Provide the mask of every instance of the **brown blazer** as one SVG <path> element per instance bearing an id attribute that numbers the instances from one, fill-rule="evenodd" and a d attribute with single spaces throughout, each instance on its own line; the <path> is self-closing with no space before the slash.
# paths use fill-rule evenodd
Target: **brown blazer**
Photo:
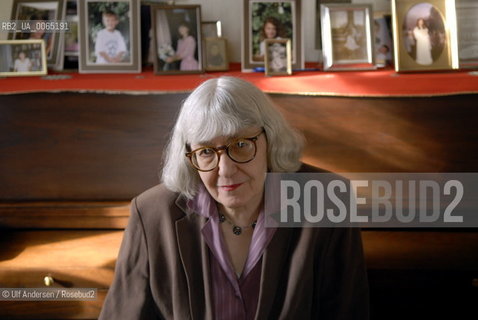
<path id="1" fill-rule="evenodd" d="M 168 190 L 161 184 L 140 195 L 132 201 L 132 212 L 123 240 L 116 265 L 114 281 L 108 293 L 99 319 L 109 320 L 124 319 L 212 319 L 211 283 L 208 248 L 200 232 L 207 219 L 189 211 L 184 198 Z M 262 274 L 256 319 L 368 319 L 368 286 L 359 229 L 293 228 L 278 228 L 263 256 Z"/>

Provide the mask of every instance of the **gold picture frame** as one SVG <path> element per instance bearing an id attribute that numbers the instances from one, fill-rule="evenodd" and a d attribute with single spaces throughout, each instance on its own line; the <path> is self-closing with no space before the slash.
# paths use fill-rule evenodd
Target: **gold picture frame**
<path id="1" fill-rule="evenodd" d="M 227 53 L 227 39 L 220 37 L 215 37 L 211 38 L 205 38 L 205 71 L 225 71 L 229 69 L 229 63 Z"/>
<path id="2" fill-rule="evenodd" d="M 0 77 L 15 76 L 39 76 L 47 74 L 47 63 L 45 47 L 45 41 L 38 39 L 31 40 L 0 40 Z"/>
<path id="3" fill-rule="evenodd" d="M 266 39 L 265 42 L 265 73 L 267 76 L 292 75 L 291 39 Z"/>
<path id="4" fill-rule="evenodd" d="M 392 7 L 395 68 L 396 72 L 430 71 L 459 69 L 457 37 L 455 0 L 430 0 L 426 1 L 416 0 L 392 0 Z"/>

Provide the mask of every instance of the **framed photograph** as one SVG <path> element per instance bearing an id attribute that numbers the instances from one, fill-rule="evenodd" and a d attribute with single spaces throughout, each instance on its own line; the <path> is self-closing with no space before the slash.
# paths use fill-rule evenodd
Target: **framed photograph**
<path id="1" fill-rule="evenodd" d="M 87 0 L 80 0 L 78 10 L 80 51 L 79 62 L 79 73 L 135 73 L 141 71 L 140 54 L 140 27 L 139 0 L 121 0 L 109 1 Z"/>
<path id="2" fill-rule="evenodd" d="M 398 72 L 409 71 L 424 71 L 457 69 L 459 64 L 456 23 L 456 16 L 454 0 L 431 0 L 427 1 L 413 0 L 393 0 L 392 4 L 393 22 L 395 69 Z"/>
<path id="3" fill-rule="evenodd" d="M 201 32 L 203 39 L 208 38 L 215 38 L 222 37 L 222 26 L 221 21 L 205 21 L 201 23 Z"/>
<path id="4" fill-rule="evenodd" d="M 0 41 L 0 76 L 30 76 L 47 75 L 47 64 L 45 46 L 45 42 L 40 39 L 34 39 L 32 40 L 6 40 Z"/>
<path id="5" fill-rule="evenodd" d="M 13 39 L 23 40 L 32 39 L 40 39 L 44 41 L 47 61 L 48 66 L 61 70 L 63 59 L 63 32 L 58 29 L 49 30 L 46 26 L 49 22 L 56 22 L 64 20 L 65 15 L 64 0 L 14 0 L 12 10 L 11 20 L 31 21 L 32 29 L 28 32 L 11 33 L 8 38 Z"/>
<path id="6" fill-rule="evenodd" d="M 79 42 L 78 25 L 79 27 L 78 21 L 77 0 L 66 0 L 66 12 L 65 19 L 69 24 L 69 31 L 65 32 L 64 43 L 65 44 L 64 53 L 65 56 L 79 56 Z"/>
<path id="7" fill-rule="evenodd" d="M 265 73 L 267 76 L 286 75 L 292 75 L 291 56 L 291 43 L 290 39 L 266 39 L 265 42 Z"/>
<path id="8" fill-rule="evenodd" d="M 64 37 L 64 69 L 78 69 L 79 45 L 79 24 L 77 4 L 77 0 L 66 0 L 66 12 L 65 19 L 69 25 L 69 30 L 65 32 Z"/>
<path id="9" fill-rule="evenodd" d="M 365 4 L 321 4 L 322 47 L 324 70 L 362 70 L 375 69 L 374 49 L 373 20 L 372 6 Z"/>
<path id="10" fill-rule="evenodd" d="M 204 72 L 202 52 L 201 21 L 200 5 L 153 5 L 151 8 L 153 35 L 155 53 L 154 68 L 156 74 L 200 73 Z"/>
<path id="11" fill-rule="evenodd" d="M 329 3 L 349 3 L 352 1 L 350 0 L 316 0 L 315 5 L 316 5 L 315 10 L 315 18 L 316 16 L 315 23 L 315 48 L 320 50 L 322 48 L 321 37 L 321 27 L 320 23 L 321 19 L 320 5 L 322 4 Z"/>
<path id="12" fill-rule="evenodd" d="M 229 64 L 227 56 L 227 40 L 224 38 L 212 37 L 214 38 L 205 38 L 205 53 L 206 51 L 205 58 L 206 58 L 205 67 L 206 71 L 224 71 L 229 69 Z"/>
<path id="13" fill-rule="evenodd" d="M 264 0 L 260 1 L 256 0 L 244 0 L 243 9 L 244 14 L 243 21 L 242 50 L 241 49 L 242 67 L 243 71 L 250 71 L 255 68 L 260 67 L 264 67 L 265 51 L 265 41 L 268 39 L 291 39 L 292 68 L 299 69 L 304 68 L 304 58 L 302 34 L 301 13 L 301 4 L 300 0 L 294 0 L 272 1 Z"/>
<path id="14" fill-rule="evenodd" d="M 456 0 L 456 9 L 458 38 L 458 42 L 459 64 L 460 68 L 478 68 L 478 2 L 475 0 Z"/>
<path id="15" fill-rule="evenodd" d="M 384 67 L 392 63 L 393 57 L 393 46 L 391 22 L 391 15 L 386 13 L 380 12 L 374 12 L 374 32 L 375 40 L 374 44 L 375 56 L 375 64 L 379 67 Z"/>

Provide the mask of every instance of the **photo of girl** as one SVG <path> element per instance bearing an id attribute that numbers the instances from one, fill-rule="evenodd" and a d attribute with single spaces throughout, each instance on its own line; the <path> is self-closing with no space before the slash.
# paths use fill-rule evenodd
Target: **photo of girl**
<path id="1" fill-rule="evenodd" d="M 418 18 L 416 27 L 413 30 L 413 35 L 416 40 L 416 57 L 415 61 L 419 64 L 424 65 L 429 65 L 433 63 L 433 60 L 431 54 L 431 41 L 429 33 L 429 29 L 427 27 L 423 18 Z"/>
<path id="2" fill-rule="evenodd" d="M 367 22 L 365 12 L 362 10 L 334 10 L 330 13 L 332 41 L 333 47 L 333 55 L 334 59 L 344 62 L 353 62 L 358 63 L 367 61 L 366 22 Z"/>
<path id="3" fill-rule="evenodd" d="M 188 73 L 193 73 L 202 72 L 203 68 L 201 53 L 202 49 L 200 21 L 200 11 L 199 6 L 193 5 L 169 6 L 159 5 L 152 7 L 152 18 L 153 24 L 152 29 L 153 33 L 155 58 L 154 56 L 155 73 L 177 73 L 181 72 Z"/>
<path id="4" fill-rule="evenodd" d="M 47 73 L 45 49 L 44 42 L 41 40 L 0 40 L 0 76 L 23 76 L 44 75 Z"/>
<path id="5" fill-rule="evenodd" d="M 171 63 L 176 61 L 180 61 L 180 65 L 179 70 L 183 71 L 188 70 L 198 70 L 199 65 L 197 60 L 195 59 L 196 45 L 196 41 L 194 37 L 190 33 L 190 28 L 187 23 L 184 22 L 179 25 L 178 32 L 180 36 L 177 43 L 176 55 L 166 58 L 166 63 Z"/>
<path id="6" fill-rule="evenodd" d="M 260 49 L 259 56 L 264 57 L 265 53 L 265 40 L 268 39 L 281 39 L 282 29 L 282 27 L 278 19 L 277 19 L 273 17 L 268 17 L 264 22 L 263 27 L 261 31 L 261 36 Z"/>
<path id="7" fill-rule="evenodd" d="M 17 59 L 15 59 L 14 66 L 14 72 L 26 72 L 31 71 L 32 65 L 32 63 L 28 57 L 27 57 L 25 52 L 24 51 L 20 51 L 20 52 Z"/>
<path id="8" fill-rule="evenodd" d="M 293 20 L 293 3 L 289 2 L 254 2 L 251 4 L 252 16 L 252 38 L 251 36 L 252 43 L 250 47 L 252 60 L 260 62 L 264 61 L 264 57 L 266 53 L 265 42 L 268 39 L 283 39 L 288 38 L 293 42 L 293 29 L 294 25 Z"/>
<path id="9" fill-rule="evenodd" d="M 411 7 L 406 14 L 402 27 L 403 42 L 407 53 L 414 60 L 416 64 L 423 66 L 431 66 L 442 54 L 446 45 L 446 34 L 444 24 L 444 18 L 437 8 L 431 4 L 426 2 L 422 2 Z"/>

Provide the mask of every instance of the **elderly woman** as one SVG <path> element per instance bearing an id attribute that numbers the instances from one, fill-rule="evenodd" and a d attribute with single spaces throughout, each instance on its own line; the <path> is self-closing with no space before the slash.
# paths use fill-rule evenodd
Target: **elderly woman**
<path id="1" fill-rule="evenodd" d="M 366 319 L 368 315 L 368 289 L 359 231 L 355 229 L 297 228 L 265 228 L 263 200 L 266 172 L 295 172 L 301 167 L 300 158 L 303 143 L 299 135 L 290 127 L 265 94 L 248 82 L 233 77 L 222 77 L 204 82 L 184 102 L 167 149 L 161 184 L 143 193 L 133 200 L 130 220 L 126 230 L 116 266 L 115 279 L 106 299 L 100 319 Z"/>

